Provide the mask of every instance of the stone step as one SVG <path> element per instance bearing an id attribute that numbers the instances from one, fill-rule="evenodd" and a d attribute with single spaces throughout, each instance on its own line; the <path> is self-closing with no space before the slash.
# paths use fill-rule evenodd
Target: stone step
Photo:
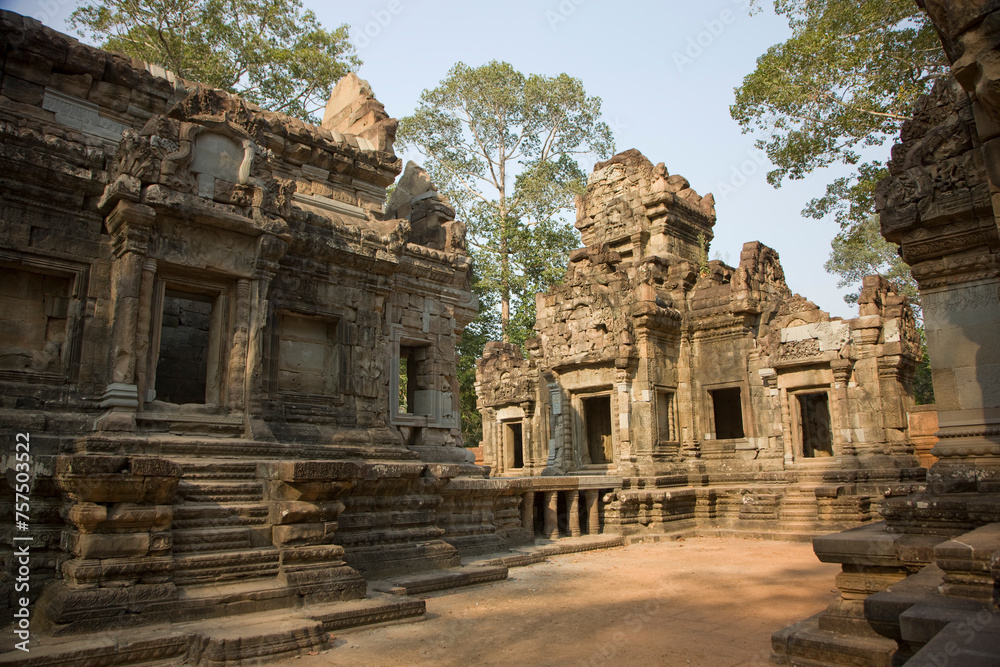
<path id="1" fill-rule="evenodd" d="M 182 479 L 178 485 L 178 493 L 183 497 L 185 502 L 196 503 L 237 503 L 258 502 L 263 499 L 263 487 L 261 482 L 223 482 L 219 481 L 197 482 L 192 482 Z"/>
<path id="2" fill-rule="evenodd" d="M 215 527 L 184 530 L 174 530 L 172 534 L 173 540 L 172 550 L 175 556 L 185 553 L 202 553 L 209 552 L 243 550 L 248 549 L 252 546 L 249 529 L 245 527 L 236 527 L 222 528 Z"/>
<path id="3" fill-rule="evenodd" d="M 199 528 L 247 526 L 267 526 L 268 507 L 260 504 L 229 504 L 225 505 L 211 504 L 185 503 L 175 507 L 172 524 L 175 531 Z"/>
<path id="4" fill-rule="evenodd" d="M 471 565 L 416 575 L 405 576 L 379 581 L 372 581 L 369 585 L 372 590 L 406 596 L 496 581 L 506 580 L 508 575 L 508 568 L 504 566 L 491 566 Z"/>
<path id="5" fill-rule="evenodd" d="M 624 546 L 625 538 L 620 535 L 602 535 L 562 538 L 555 540 L 537 540 L 536 544 L 512 549 L 510 553 L 502 554 L 492 554 L 470 561 L 467 565 L 519 567 L 541 562 L 552 556 L 571 553 Z"/>
<path id="6" fill-rule="evenodd" d="M 776 632 L 772 637 L 772 646 L 775 655 L 781 662 L 806 667 L 813 667 L 841 665 L 865 665 L 871 667 L 890 667 L 894 666 L 893 657 L 899 648 L 896 641 L 882 637 L 859 637 L 830 632 L 818 628 L 818 615 L 810 618 Z"/>
<path id="7" fill-rule="evenodd" d="M 278 549 L 263 547 L 259 549 L 189 554 L 179 554 L 174 556 L 174 582 L 178 585 L 192 585 L 225 581 L 267 578 L 277 576 L 279 567 Z"/>
<path id="8" fill-rule="evenodd" d="M 15 650 L 0 654 L 0 664 L 22 667 L 54 667 L 66 665 L 99 665 L 111 667 L 131 665 L 153 666 L 182 664 L 200 666 L 259 664 L 333 649 L 337 657 L 340 650 L 331 640 L 330 632 L 388 623 L 422 620 L 426 607 L 424 601 L 377 594 L 367 599 L 308 605 L 289 611 L 273 610 L 243 614 L 236 618 L 219 618 L 148 626 L 132 630 L 118 631 L 113 635 L 51 637 L 32 633 L 31 653 Z M 350 662 L 350 655 L 343 654 L 343 662 Z"/>

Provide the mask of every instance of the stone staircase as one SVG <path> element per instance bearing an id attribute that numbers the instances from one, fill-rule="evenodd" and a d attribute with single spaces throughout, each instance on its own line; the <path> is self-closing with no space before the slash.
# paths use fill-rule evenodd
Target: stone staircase
<path id="1" fill-rule="evenodd" d="M 814 488 L 797 484 L 793 484 L 786 489 L 780 500 L 778 515 L 780 531 L 801 532 L 816 531 L 819 518 L 817 500 Z"/>
<path id="2" fill-rule="evenodd" d="M 176 461 L 185 472 L 178 486 L 178 496 L 183 500 L 174 509 L 173 526 L 174 582 L 179 585 L 194 585 L 237 580 L 243 581 L 276 577 L 278 571 L 278 550 L 271 544 L 270 529 L 267 522 L 268 508 L 263 499 L 263 484 L 257 477 L 256 464 L 213 460 L 191 460 Z"/>

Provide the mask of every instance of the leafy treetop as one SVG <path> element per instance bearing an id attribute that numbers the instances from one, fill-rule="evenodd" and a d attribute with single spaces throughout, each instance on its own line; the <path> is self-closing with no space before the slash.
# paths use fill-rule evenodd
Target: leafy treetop
<path id="1" fill-rule="evenodd" d="M 329 32 L 322 27 L 311 10 L 302 11 L 301 0 L 104 0 L 79 7 L 69 19 L 82 37 L 97 43 L 102 48 L 119 52 L 165 68 L 184 78 L 236 93 L 266 109 L 285 113 L 310 122 L 318 122 L 315 112 L 324 106 L 336 81 L 362 63 L 353 53 L 346 24 Z"/>
<path id="2" fill-rule="evenodd" d="M 785 178 L 800 179 L 817 169 L 837 162 L 858 166 L 856 174 L 833 181 L 824 197 L 813 200 L 803 214 L 820 219 L 832 213 L 843 229 L 864 223 L 874 212 L 874 185 L 887 174 L 883 161 L 875 160 L 862 163 L 862 152 L 896 137 L 903 122 L 909 118 L 913 103 L 949 70 L 939 40 L 929 20 L 912 0 L 773 0 L 776 13 L 787 17 L 793 34 L 787 41 L 772 47 L 758 59 L 756 68 L 737 90 L 730 114 L 747 131 L 760 131 L 768 137 L 757 142 L 775 165 L 767 180 L 778 188 Z M 761 0 L 753 0 L 755 10 Z"/>

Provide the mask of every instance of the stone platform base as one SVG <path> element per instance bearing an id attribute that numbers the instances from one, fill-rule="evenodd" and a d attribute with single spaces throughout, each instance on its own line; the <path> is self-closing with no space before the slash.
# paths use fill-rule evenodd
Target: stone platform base
<path id="1" fill-rule="evenodd" d="M 508 568 L 504 566 L 465 566 L 440 571 L 370 582 L 369 586 L 371 590 L 406 596 L 415 595 L 431 592 L 496 581 L 507 580 Z"/>
<path id="2" fill-rule="evenodd" d="M 489 555 L 477 560 L 471 561 L 469 565 L 519 567 L 541 562 L 552 556 L 571 553 L 575 553 L 592 550 L 624 546 L 625 542 L 623 537 L 619 535 L 596 535 L 589 536 L 562 538 L 555 540 L 544 540 L 538 539 L 534 545 L 527 546 L 511 549 L 510 553 Z"/>
<path id="3" fill-rule="evenodd" d="M 396 621 L 422 620 L 426 602 L 374 594 L 370 599 L 308 606 L 293 611 L 246 614 L 236 618 L 146 626 L 133 631 L 84 637 L 79 636 L 56 638 L 32 636 L 30 654 L 17 650 L 0 655 L 0 665 L 17 665 L 23 667 L 61 667 L 67 665 L 140 665 L 183 664 L 205 667 L 254 664 L 333 649 L 331 631 Z"/>

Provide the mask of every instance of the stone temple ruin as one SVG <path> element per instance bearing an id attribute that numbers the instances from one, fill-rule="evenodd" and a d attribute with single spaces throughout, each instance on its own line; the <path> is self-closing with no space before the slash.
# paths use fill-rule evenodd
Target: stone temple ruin
<path id="1" fill-rule="evenodd" d="M 220 665 L 328 649 L 330 630 L 420 616 L 424 601 L 396 595 L 503 578 L 524 553 L 461 564 L 537 541 L 558 551 L 693 534 L 743 534 L 803 539 L 848 528 L 814 541 L 820 559 L 844 564 L 839 596 L 826 612 L 774 635 L 775 658 L 796 664 L 897 664 L 945 639 L 961 613 L 995 610 L 998 570 L 996 413 L 996 229 L 989 166 L 1000 116 L 989 68 L 978 67 L 977 23 L 933 6 L 965 89 L 941 87 L 905 132 L 881 192 L 885 234 L 901 243 L 922 289 L 942 435 L 927 486 L 908 421 L 918 346 L 910 307 L 884 280 L 866 279 L 857 319 L 837 320 L 788 289 L 776 252 L 756 242 L 744 244 L 737 268 L 706 258 L 715 220 L 714 201 L 633 150 L 596 166 L 576 216 L 585 247 L 572 254 L 565 281 L 537 298 L 537 334 L 526 350 L 491 343 L 476 371 L 484 428 L 485 468 L 462 446 L 455 345 L 476 311 L 463 226 L 423 171 L 393 153 L 395 125 L 366 83 L 351 74 L 338 84 L 317 128 L 128 58 L 91 48 L 10 11 L 0 14 L 0 434 L 7 443 L 0 496 L 2 625 L 14 621 L 23 609 L 16 587 L 18 537 L 31 536 L 30 628 L 40 648 L 0 655 L 0 664 L 171 662 Z M 244 620 L 298 609 L 264 634 L 241 634 Z M 129 634 L 133 627 L 170 621 L 169 637 Z M 27 526 L 18 526 L 18 493 L 31 494 Z M 88 633 L 111 630 L 115 641 L 87 643 Z M 197 624 L 224 617 L 234 625 Z M 388 203 L 385 190 L 402 175 Z"/>
<path id="2" fill-rule="evenodd" d="M 391 206 L 402 218 L 384 214 L 386 191 L 403 166 L 391 149 L 396 126 L 365 82 L 348 75 L 333 93 L 321 128 L 258 109 L 226 93 L 183 81 L 156 67 L 89 47 L 16 14 L 1 12 L 0 118 L 0 410 L 4 447 L 2 616 L 6 625 L 19 609 L 15 589 L 15 489 L 30 493 L 32 631 L 54 635 L 341 601 L 279 638 L 269 650 L 288 652 L 323 645 L 325 629 L 423 614 L 423 601 L 365 599 L 368 580 L 458 566 L 462 554 L 499 550 L 507 545 L 491 514 L 499 491 L 468 501 L 476 483 L 491 486 L 461 443 L 457 407 L 456 342 L 475 312 L 463 227 L 443 200 L 409 174 L 412 202 L 398 190 Z M 181 656 L 211 664 L 222 655 L 258 650 L 180 636 L 121 652 L 120 661 Z M 13 442 L 30 437 L 25 466 L 16 466 Z M 465 577 L 504 578 L 506 568 L 485 568 Z"/>
<path id="3" fill-rule="evenodd" d="M 858 319 L 837 320 L 789 290 L 776 252 L 756 242 L 744 244 L 738 268 L 706 259 L 716 214 L 711 194 L 701 198 L 684 179 L 632 150 L 597 165 L 577 209 L 577 225 L 586 246 L 572 254 L 564 282 L 537 297 L 537 337 L 527 342 L 528 359 L 510 344 L 490 343 L 478 367 L 477 385 L 484 426 L 484 458 L 497 477 L 533 477 L 519 482 L 545 494 L 540 504 L 550 512 L 543 534 L 556 534 L 555 518 L 565 511 L 572 534 L 577 533 L 578 490 L 584 490 L 587 516 L 599 511 L 606 529 L 631 537 L 695 530 L 797 536 L 854 525 L 876 518 L 874 501 L 888 494 L 907 494 L 924 479 L 908 437 L 907 410 L 912 404 L 910 384 L 919 353 L 912 311 L 883 279 L 866 279 Z M 598 508 L 598 489 L 607 501 Z"/>

